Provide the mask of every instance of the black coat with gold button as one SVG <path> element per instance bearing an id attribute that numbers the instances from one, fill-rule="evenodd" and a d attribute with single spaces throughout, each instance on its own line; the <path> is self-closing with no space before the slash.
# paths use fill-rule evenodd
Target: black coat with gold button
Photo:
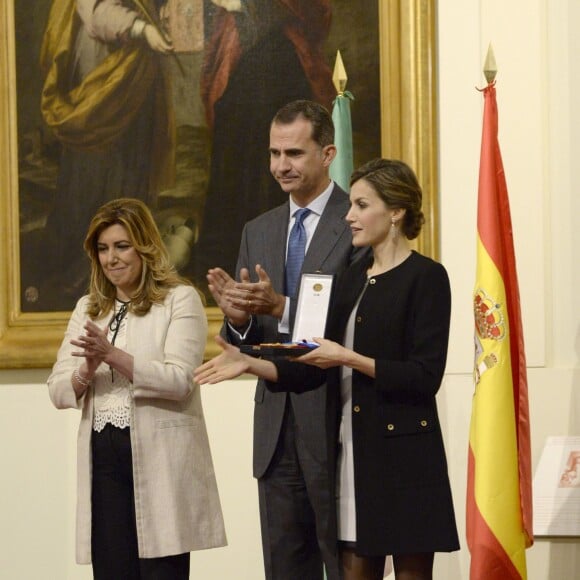
<path id="1" fill-rule="evenodd" d="M 368 262 L 362 260 L 352 265 L 338 281 L 326 335 L 332 340 L 342 342 L 349 317 L 360 294 L 364 291 L 356 312 L 353 351 L 376 359 L 376 378 L 353 371 L 352 416 L 356 505 L 357 551 L 360 555 L 374 555 L 457 550 L 459 546 L 445 453 L 435 398 L 445 370 L 449 330 L 451 301 L 448 277 L 443 265 L 414 252 L 401 265 L 367 281 Z M 300 382 L 307 388 L 320 377 L 319 373 L 301 365 L 279 363 L 280 382 L 274 388 L 297 384 L 296 372 L 304 373 Z M 340 396 L 338 368 L 328 372 L 329 395 Z"/>

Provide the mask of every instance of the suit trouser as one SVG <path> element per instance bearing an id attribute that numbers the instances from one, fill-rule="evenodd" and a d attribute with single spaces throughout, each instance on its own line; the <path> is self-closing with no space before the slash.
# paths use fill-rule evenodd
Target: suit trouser
<path id="1" fill-rule="evenodd" d="M 288 397 L 282 427 L 274 457 L 264 476 L 258 480 L 261 529 L 266 580 L 322 580 L 324 564 L 328 580 L 338 580 L 340 576 L 337 554 L 337 541 L 328 536 L 329 519 L 335 515 L 329 510 L 336 510 L 336 500 L 329 487 L 328 466 L 313 457 L 297 432 L 291 403 Z"/>
<path id="2" fill-rule="evenodd" d="M 92 527 L 91 540 L 93 573 L 95 580 L 185 580 L 189 579 L 190 553 L 158 558 L 139 559 L 138 552 L 134 498 L 130 428 L 120 429 L 108 424 L 101 432 L 92 434 L 92 455 L 93 463 L 92 486 Z"/>

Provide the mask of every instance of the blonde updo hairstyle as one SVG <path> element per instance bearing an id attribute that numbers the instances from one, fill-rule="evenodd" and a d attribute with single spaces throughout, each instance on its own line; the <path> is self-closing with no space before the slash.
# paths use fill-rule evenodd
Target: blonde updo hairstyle
<path id="1" fill-rule="evenodd" d="M 112 225 L 118 224 L 126 229 L 130 241 L 142 260 L 142 273 L 139 285 L 135 293 L 131 298 L 130 311 L 137 315 L 145 315 L 153 304 L 162 302 L 171 288 L 181 284 L 191 284 L 179 275 L 170 261 L 168 253 L 149 208 L 141 200 L 129 198 L 120 198 L 111 201 L 100 207 L 91 221 L 84 243 L 84 248 L 91 262 L 91 274 L 89 286 L 89 297 L 88 314 L 93 319 L 99 318 L 114 310 L 116 288 L 107 278 L 99 261 L 98 242 L 101 233 Z"/>
<path id="2" fill-rule="evenodd" d="M 389 209 L 405 209 L 406 211 L 400 225 L 400 230 L 407 239 L 412 240 L 418 236 L 425 221 L 424 215 L 421 210 L 422 202 L 422 191 L 416 176 L 412 169 L 403 161 L 377 158 L 366 163 L 352 173 L 350 186 L 362 179 L 373 188 Z"/>

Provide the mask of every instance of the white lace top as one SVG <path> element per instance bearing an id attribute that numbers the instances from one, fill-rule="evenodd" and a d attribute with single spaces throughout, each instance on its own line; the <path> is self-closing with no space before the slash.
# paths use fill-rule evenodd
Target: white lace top
<path id="1" fill-rule="evenodd" d="M 118 428 L 131 427 L 131 406 L 130 383 L 129 379 L 114 369 L 107 368 L 107 372 L 98 374 L 94 389 L 94 406 L 93 431 L 101 432 L 108 422 Z M 124 350 L 126 346 L 127 315 L 122 319 L 115 337 L 114 345 Z M 107 337 L 111 341 L 115 333 L 109 328 Z M 115 312 L 118 312 L 121 303 L 115 302 Z"/>

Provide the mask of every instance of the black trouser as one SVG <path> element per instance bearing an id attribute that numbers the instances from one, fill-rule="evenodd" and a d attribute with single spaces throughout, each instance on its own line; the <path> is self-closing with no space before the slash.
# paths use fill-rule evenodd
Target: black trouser
<path id="1" fill-rule="evenodd" d="M 100 433 L 92 432 L 92 458 L 93 462 L 92 485 L 92 534 L 91 538 L 93 573 L 95 580 L 184 580 L 189 579 L 190 553 L 156 558 L 139 558 L 136 527 L 130 434 L 130 428 L 120 429 L 108 424 Z"/>
<path id="2" fill-rule="evenodd" d="M 298 434 L 291 403 L 287 400 L 284 421 L 274 457 L 265 475 L 258 482 L 262 539 L 266 580 L 323 580 L 323 563 L 326 570 L 326 579 L 338 580 L 340 576 L 335 539 L 329 543 L 327 528 L 331 510 L 336 510 L 336 498 L 329 493 L 327 468 L 314 458 Z"/>

